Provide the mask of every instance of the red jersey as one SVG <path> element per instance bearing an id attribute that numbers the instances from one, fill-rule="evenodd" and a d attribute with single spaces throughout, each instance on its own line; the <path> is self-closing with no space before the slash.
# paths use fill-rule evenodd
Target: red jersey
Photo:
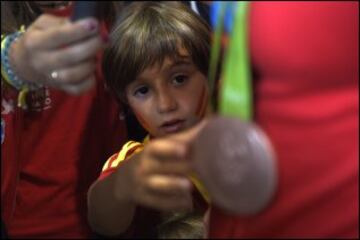
<path id="1" fill-rule="evenodd" d="M 115 100 L 105 88 L 103 77 L 100 73 L 100 61 L 98 61 L 97 82 L 94 88 L 80 96 L 72 96 L 60 91 L 49 89 L 30 94 L 27 100 L 30 109 L 24 110 L 16 107 L 17 93 L 12 87 L 2 85 L 2 107 L 1 120 L 2 132 L 1 183 L 1 213 L 10 237 L 43 238 L 88 238 L 93 235 L 87 222 L 87 192 L 91 183 L 96 180 L 106 159 L 122 145 L 126 138 L 126 130 L 124 121 L 120 117 L 120 110 Z"/>
<path id="2" fill-rule="evenodd" d="M 359 6 L 358 2 L 250 2 L 249 23 L 249 37 L 251 58 L 255 73 L 254 86 L 255 108 L 255 120 L 265 130 L 272 142 L 278 157 L 278 188 L 274 198 L 267 209 L 257 215 L 248 217 L 229 215 L 217 208 L 212 211 L 210 224 L 210 237 L 217 238 L 266 237 L 277 238 L 300 237 L 331 238 L 359 237 L 359 114 Z"/>

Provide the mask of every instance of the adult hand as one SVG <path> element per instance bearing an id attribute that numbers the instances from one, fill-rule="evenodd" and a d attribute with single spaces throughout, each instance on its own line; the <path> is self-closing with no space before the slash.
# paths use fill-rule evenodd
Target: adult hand
<path id="1" fill-rule="evenodd" d="M 100 35 L 99 24 L 97 20 L 93 18 L 86 19 L 73 23 L 66 18 L 43 14 L 33 23 L 12 47 L 10 60 L 13 66 L 15 71 L 19 76 L 23 80 L 42 84 L 66 91 L 71 94 L 78 94 L 83 92 L 90 88 L 95 83 L 96 54 L 105 44 Z"/>

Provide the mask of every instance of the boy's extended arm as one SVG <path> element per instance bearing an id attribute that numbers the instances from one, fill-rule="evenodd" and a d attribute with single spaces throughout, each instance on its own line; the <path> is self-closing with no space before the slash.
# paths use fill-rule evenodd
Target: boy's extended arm
<path id="1" fill-rule="evenodd" d="M 116 236 L 125 232 L 132 222 L 135 212 L 136 205 L 132 198 L 133 183 L 132 170 L 137 161 L 139 154 L 134 154 L 131 158 L 124 162 L 122 164 L 115 172 L 101 180 L 95 182 L 90 188 L 88 194 L 88 219 L 93 230 L 100 234 L 107 236 Z"/>

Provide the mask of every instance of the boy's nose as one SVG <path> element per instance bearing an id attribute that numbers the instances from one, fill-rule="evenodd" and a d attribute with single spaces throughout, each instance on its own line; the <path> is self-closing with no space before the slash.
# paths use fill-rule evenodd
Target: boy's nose
<path id="1" fill-rule="evenodd" d="M 163 92 L 158 94 L 157 105 L 158 111 L 159 113 L 163 113 L 170 112 L 176 110 L 177 106 L 176 99 L 172 95 L 170 92 L 164 91 Z"/>

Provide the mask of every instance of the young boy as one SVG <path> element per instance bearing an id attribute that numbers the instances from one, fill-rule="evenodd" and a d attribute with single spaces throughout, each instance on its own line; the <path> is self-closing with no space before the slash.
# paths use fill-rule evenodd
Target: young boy
<path id="1" fill-rule="evenodd" d="M 138 237 L 182 237 L 189 238 L 198 236 L 199 224 L 194 224 L 183 236 L 169 234 L 169 229 L 174 229 L 174 218 L 180 220 L 193 212 L 196 217 L 200 211 L 203 215 L 207 207 L 202 204 L 200 195 L 193 186 L 194 180 L 190 180 L 191 173 L 191 163 L 189 159 L 189 147 L 178 138 L 161 138 L 188 129 L 199 123 L 205 115 L 208 97 L 207 73 L 210 48 L 210 30 L 207 23 L 180 2 L 134 2 L 124 10 L 111 34 L 111 43 L 104 56 L 104 73 L 110 87 L 117 95 L 121 101 L 127 104 L 140 123 L 149 133 L 148 138 L 142 143 L 131 141 L 124 145 L 120 152 L 114 155 L 106 162 L 99 180 L 94 183 L 88 193 L 89 220 L 94 230 L 101 234 L 112 236 L 128 233 Z M 160 216 L 151 209 L 162 211 Z M 165 227 L 167 222 L 171 222 L 172 226 Z M 161 233 L 162 229 L 166 229 L 166 233 Z"/>

